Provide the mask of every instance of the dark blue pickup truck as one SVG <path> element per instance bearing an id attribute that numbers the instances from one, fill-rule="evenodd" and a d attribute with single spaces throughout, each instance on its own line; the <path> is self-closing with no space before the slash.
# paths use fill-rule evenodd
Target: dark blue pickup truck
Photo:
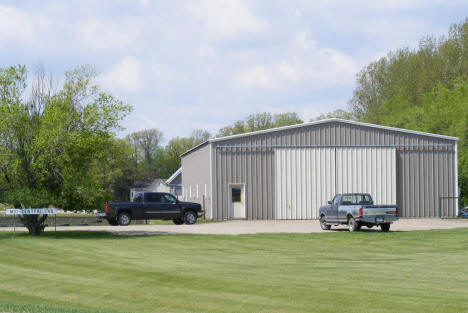
<path id="1" fill-rule="evenodd" d="M 196 224 L 197 218 L 204 215 L 201 205 L 197 203 L 179 201 L 172 195 L 168 193 L 150 192 L 142 192 L 135 194 L 132 202 L 107 202 L 105 208 L 105 212 L 99 212 L 97 215 L 108 220 L 109 224 L 114 226 L 118 225 L 125 226 L 129 225 L 132 220 L 151 220 L 155 219 L 168 220 L 172 220 L 177 225 L 184 224 Z"/>

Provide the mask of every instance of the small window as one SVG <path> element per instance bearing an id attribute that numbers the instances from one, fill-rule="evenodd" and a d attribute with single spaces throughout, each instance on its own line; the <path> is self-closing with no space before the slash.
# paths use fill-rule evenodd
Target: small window
<path id="1" fill-rule="evenodd" d="M 232 188 L 232 196 L 231 198 L 233 203 L 237 202 L 241 202 L 241 188 L 239 188 L 235 187 L 237 188 Z"/>

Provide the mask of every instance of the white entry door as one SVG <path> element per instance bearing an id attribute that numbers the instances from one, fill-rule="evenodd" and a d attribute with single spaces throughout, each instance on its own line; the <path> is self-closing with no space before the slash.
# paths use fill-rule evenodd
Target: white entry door
<path id="1" fill-rule="evenodd" d="M 229 185 L 229 217 L 235 219 L 246 219 L 245 194 L 245 185 L 236 185 L 232 184 L 234 185 Z"/>

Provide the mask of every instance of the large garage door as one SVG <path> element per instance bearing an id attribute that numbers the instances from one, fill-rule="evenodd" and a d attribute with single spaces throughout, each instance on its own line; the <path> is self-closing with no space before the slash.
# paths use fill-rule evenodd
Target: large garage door
<path id="1" fill-rule="evenodd" d="M 365 192 L 371 194 L 376 204 L 396 204 L 396 153 L 395 148 L 389 148 L 378 147 L 374 148 L 336 148 L 336 169 L 337 177 L 336 181 L 337 185 L 337 193 L 342 193 Z"/>
<path id="2" fill-rule="evenodd" d="M 275 150 L 276 172 L 276 190 L 276 219 L 306 219 L 317 218 L 319 207 L 326 204 L 336 193 L 365 192 L 371 194 L 377 203 L 396 204 L 396 154 L 394 148 L 281 148 Z"/>
<path id="3" fill-rule="evenodd" d="M 282 148 L 275 150 L 276 168 L 276 219 L 309 219 L 316 218 L 318 214 L 318 208 L 332 198 L 335 191 L 335 148 L 318 148 L 314 149 L 306 148 Z"/>

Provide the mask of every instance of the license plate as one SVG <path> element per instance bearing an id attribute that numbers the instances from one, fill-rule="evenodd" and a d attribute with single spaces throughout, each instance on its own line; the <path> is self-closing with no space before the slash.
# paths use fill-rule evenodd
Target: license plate
<path id="1" fill-rule="evenodd" d="M 377 217 L 376 220 L 376 222 L 384 222 L 384 218 L 380 217 Z"/>

